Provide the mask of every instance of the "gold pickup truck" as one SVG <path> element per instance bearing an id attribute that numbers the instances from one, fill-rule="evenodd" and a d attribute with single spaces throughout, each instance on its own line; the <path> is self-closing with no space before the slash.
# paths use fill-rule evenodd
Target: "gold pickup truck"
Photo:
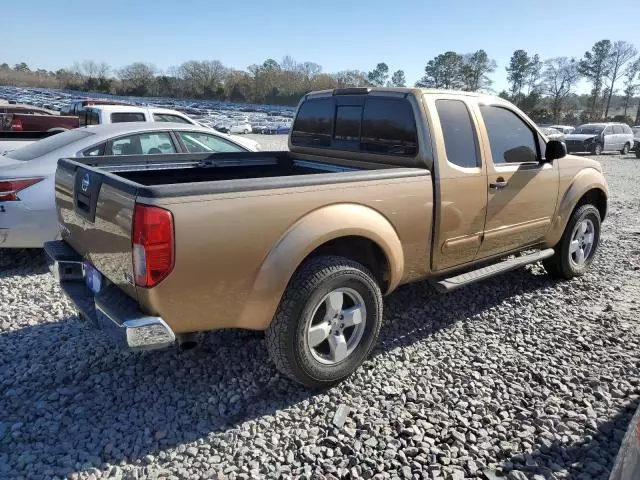
<path id="1" fill-rule="evenodd" d="M 594 259 L 607 206 L 607 186 L 598 161 L 566 154 L 563 143 L 547 139 L 524 113 L 500 98 L 472 93 L 416 89 L 379 89 L 360 88 L 313 92 L 301 99 L 289 139 L 289 151 L 234 153 L 93 157 L 58 161 L 55 192 L 62 240 L 46 244 L 52 270 L 84 320 L 112 332 L 130 348 L 160 348 L 177 342 L 192 347 L 193 333 L 225 328 L 265 330 L 269 354 L 279 370 L 308 387 L 327 386 L 348 376 L 366 359 L 378 337 L 382 321 L 383 297 L 405 283 L 428 279 L 442 293 L 541 260 L 550 274 L 568 279 L 584 273 Z"/>

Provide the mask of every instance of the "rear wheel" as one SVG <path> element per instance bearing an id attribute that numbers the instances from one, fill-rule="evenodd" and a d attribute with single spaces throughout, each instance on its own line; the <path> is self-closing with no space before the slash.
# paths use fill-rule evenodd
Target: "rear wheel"
<path id="1" fill-rule="evenodd" d="M 554 276 L 567 279 L 583 275 L 592 263 L 596 253 L 599 243 L 601 218 L 598 209 L 589 203 L 578 208 L 572 215 L 559 242 L 554 249 L 556 254 L 542 262 L 548 273 Z"/>
<path id="2" fill-rule="evenodd" d="M 266 339 L 270 357 L 280 372 L 308 387 L 325 387 L 344 379 L 360 366 L 370 353 L 377 339 L 381 326 L 383 305 L 381 291 L 372 274 L 361 264 L 339 256 L 323 256 L 310 259 L 301 266 L 290 281 L 273 320 L 266 332 Z"/>
<path id="3" fill-rule="evenodd" d="M 630 147 L 629 143 L 626 143 L 620 152 L 623 155 L 625 155 L 629 153 Z"/>
<path id="4" fill-rule="evenodd" d="M 244 131 L 244 134 L 248 134 L 249 132 L 248 128 L 247 130 L 246 128 Z"/>

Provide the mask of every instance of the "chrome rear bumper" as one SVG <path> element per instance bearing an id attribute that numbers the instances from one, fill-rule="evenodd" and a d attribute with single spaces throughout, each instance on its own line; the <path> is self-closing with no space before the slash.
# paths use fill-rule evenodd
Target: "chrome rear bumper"
<path id="1" fill-rule="evenodd" d="M 45 242 L 44 248 L 47 256 L 50 269 L 66 295 L 74 304 L 80 313 L 81 318 L 93 326 L 108 333 L 119 345 L 133 349 L 154 349 L 167 347 L 175 342 L 176 335 L 161 317 L 147 315 L 140 311 L 136 302 L 114 285 L 108 284 L 98 294 L 94 294 L 86 285 L 84 275 L 84 262 L 81 256 L 77 253 L 64 241 Z"/>

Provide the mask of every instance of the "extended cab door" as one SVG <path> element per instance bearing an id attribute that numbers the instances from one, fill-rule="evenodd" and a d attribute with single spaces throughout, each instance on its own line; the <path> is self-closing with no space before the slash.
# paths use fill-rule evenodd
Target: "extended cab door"
<path id="1" fill-rule="evenodd" d="M 488 105 L 481 104 L 477 107 L 485 128 L 482 136 L 484 155 L 487 160 L 487 183 L 486 188 L 488 193 L 487 210 L 482 244 L 478 255 L 479 259 L 511 251 L 541 241 L 550 228 L 557 203 L 559 181 L 559 174 L 557 162 L 551 163 L 542 162 L 546 145 L 542 138 L 525 119 L 504 104 Z"/>
<path id="2" fill-rule="evenodd" d="M 482 164 L 477 131 L 477 123 L 471 106 L 466 96 L 440 94 L 436 95 L 426 94 L 424 97 L 428 112 L 431 116 L 430 123 L 434 130 L 433 135 L 436 175 L 434 175 L 435 205 L 434 239 L 432 249 L 432 270 L 436 272 L 468 263 L 474 260 L 480 247 L 485 219 L 485 210 L 487 199 L 487 186 L 486 167 Z"/>

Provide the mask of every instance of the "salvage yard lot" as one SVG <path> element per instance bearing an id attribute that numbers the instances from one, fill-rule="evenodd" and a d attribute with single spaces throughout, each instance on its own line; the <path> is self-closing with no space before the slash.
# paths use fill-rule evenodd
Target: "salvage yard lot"
<path id="1" fill-rule="evenodd" d="M 585 277 L 566 282 L 551 280 L 537 264 L 446 295 L 438 295 L 426 282 L 405 286 L 385 300 L 385 324 L 373 356 L 349 380 L 325 392 L 309 392 L 278 374 L 269 361 L 261 333 L 228 331 L 205 334 L 201 348 L 184 353 L 174 349 L 137 353 L 110 350 L 108 342 L 80 323 L 46 268 L 42 254 L 34 251 L 0 251 L 0 478 L 72 476 L 101 478 L 278 478 L 283 477 L 348 478 L 492 478 L 495 473 L 515 478 L 606 478 L 640 393 L 640 161 L 633 156 L 607 155 L 596 157 L 603 165 L 612 196 L 597 259 Z M 350 407 L 345 423 L 337 427 L 332 421 L 340 405 Z M 283 137 L 274 137 L 265 148 L 283 148 Z"/>

